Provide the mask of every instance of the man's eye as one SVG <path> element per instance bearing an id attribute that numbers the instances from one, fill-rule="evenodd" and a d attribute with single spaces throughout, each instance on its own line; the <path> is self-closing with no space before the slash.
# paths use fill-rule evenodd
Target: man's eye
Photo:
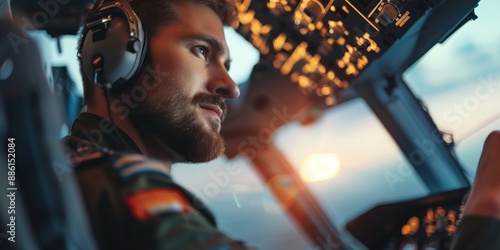
<path id="1" fill-rule="evenodd" d="M 198 46 L 195 48 L 198 53 L 205 57 L 209 56 L 208 55 L 208 48 L 204 46 Z"/>

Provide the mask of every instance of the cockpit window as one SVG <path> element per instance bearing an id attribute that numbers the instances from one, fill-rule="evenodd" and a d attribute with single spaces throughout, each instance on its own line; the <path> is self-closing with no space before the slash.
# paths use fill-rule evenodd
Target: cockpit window
<path id="1" fill-rule="evenodd" d="M 472 180 L 477 165 L 484 140 L 491 131 L 499 128 L 500 122 L 500 110 L 498 104 L 500 97 L 500 48 L 498 44 L 500 33 L 496 32 L 497 15 L 494 10 L 500 8 L 500 3 L 493 1 L 481 1 L 475 11 L 478 18 L 467 23 L 447 39 L 444 43 L 434 46 L 431 50 L 409 69 L 404 74 L 404 78 L 416 95 L 423 100 L 438 128 L 442 131 L 452 134 L 456 147 L 457 156 L 467 172 L 467 177 Z"/>

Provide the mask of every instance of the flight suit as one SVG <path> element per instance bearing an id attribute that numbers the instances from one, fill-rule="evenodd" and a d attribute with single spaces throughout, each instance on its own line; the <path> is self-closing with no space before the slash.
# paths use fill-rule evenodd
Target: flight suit
<path id="1" fill-rule="evenodd" d="M 169 173 L 167 166 L 160 162 L 141 155 L 139 149 L 125 133 L 112 125 L 111 122 L 89 113 L 82 113 L 74 122 L 71 135 L 65 138 L 74 169 L 91 222 L 95 237 L 101 249 L 245 249 L 243 242 L 232 240 L 216 229 L 216 223 L 214 217 L 201 201 L 185 189 L 174 182 Z"/>

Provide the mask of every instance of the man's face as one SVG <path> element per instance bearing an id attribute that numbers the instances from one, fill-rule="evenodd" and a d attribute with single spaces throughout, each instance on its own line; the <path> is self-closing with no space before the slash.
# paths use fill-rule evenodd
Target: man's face
<path id="1" fill-rule="evenodd" d="M 178 20 L 159 29 L 158 34 L 149 40 L 152 63 L 151 67 L 161 79 L 157 87 L 152 91 L 148 92 L 146 100 L 140 103 L 138 107 L 131 113 L 133 121 L 138 127 L 152 156 L 162 159 L 173 161 L 204 162 L 214 159 L 224 152 L 224 144 L 219 132 L 221 128 L 221 123 L 226 115 L 228 109 L 223 99 L 230 98 L 236 98 L 239 94 L 239 88 L 228 75 L 229 54 L 225 39 L 222 22 L 216 13 L 207 6 L 188 2 L 177 3 Z"/>

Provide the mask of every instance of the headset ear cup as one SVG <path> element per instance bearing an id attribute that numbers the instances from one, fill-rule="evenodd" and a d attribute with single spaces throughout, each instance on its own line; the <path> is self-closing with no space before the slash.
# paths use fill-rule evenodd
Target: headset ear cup
<path id="1" fill-rule="evenodd" d="M 80 55 L 81 64 L 86 77 L 91 81 L 104 88 L 114 89 L 122 87 L 137 76 L 142 65 L 147 46 L 146 36 L 139 19 L 128 5 L 119 4 L 121 5 L 112 4 L 113 7 L 102 10 L 98 8 L 96 11 L 97 18 L 92 18 L 97 25 L 87 24 L 83 33 Z M 98 60 L 102 68 L 98 69 L 96 63 Z M 99 23 L 100 20 L 107 18 L 107 22 Z M 98 74 L 97 81 L 95 80 L 97 72 Z M 128 18 L 132 15 L 133 18 Z"/>

